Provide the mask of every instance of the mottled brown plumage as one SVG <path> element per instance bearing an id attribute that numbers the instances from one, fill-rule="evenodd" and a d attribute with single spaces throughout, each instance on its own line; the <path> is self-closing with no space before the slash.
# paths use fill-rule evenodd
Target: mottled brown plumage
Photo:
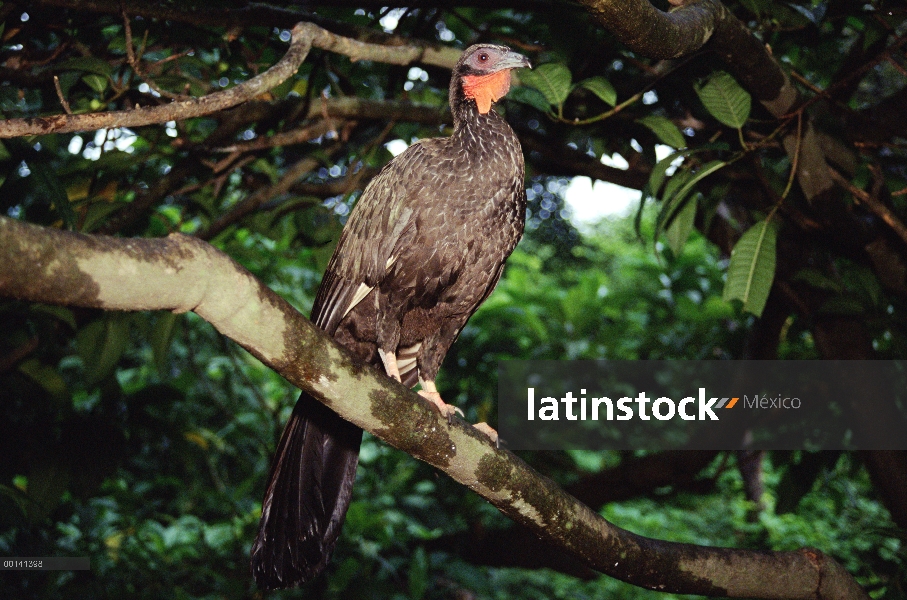
<path id="1" fill-rule="evenodd" d="M 530 66 L 527 59 L 503 46 L 479 45 L 467 49 L 454 69 L 450 87 L 450 102 L 454 120 L 454 134 L 448 138 L 426 139 L 414 144 L 383 168 L 366 189 L 349 218 L 325 274 L 312 310 L 312 320 L 362 361 L 379 367 L 410 387 L 420 381 L 424 395 L 449 417 L 454 409 L 442 402 L 433 384 L 444 356 L 469 318 L 495 287 L 506 260 L 522 234 L 525 215 L 524 164 L 519 142 L 510 127 L 490 106 L 508 92 L 511 69 Z M 260 529 L 252 551 L 252 571 L 260 587 L 269 589 L 293 586 L 316 577 L 328 562 L 348 507 L 357 463 L 361 431 L 303 392 L 295 408 L 278 447 L 263 505 Z"/>

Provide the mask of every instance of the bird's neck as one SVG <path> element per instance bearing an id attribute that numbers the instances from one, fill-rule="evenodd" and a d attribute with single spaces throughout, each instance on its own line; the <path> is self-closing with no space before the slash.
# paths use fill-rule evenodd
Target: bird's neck
<path id="1" fill-rule="evenodd" d="M 457 144 L 469 147 L 476 147 L 483 146 L 486 141 L 493 139 L 507 139 L 515 137 L 508 123 L 492 108 L 483 113 L 474 99 L 465 97 L 462 93 L 451 103 L 454 126 L 452 141 Z"/>
<path id="2" fill-rule="evenodd" d="M 487 75 L 482 75 L 455 77 L 451 82 L 449 93 L 449 100 L 453 116 L 455 134 L 465 128 L 491 127 L 497 129 L 500 123 L 506 126 L 506 122 L 495 112 L 491 105 L 506 94 L 510 86 L 510 74 L 509 69 Z"/>
<path id="3" fill-rule="evenodd" d="M 462 76 L 460 84 L 462 88 L 463 95 L 468 99 L 474 100 L 480 114 L 485 114 L 489 112 L 493 103 L 504 97 L 510 89 L 511 76 L 509 68 L 492 73 L 483 75 L 466 75 Z"/>

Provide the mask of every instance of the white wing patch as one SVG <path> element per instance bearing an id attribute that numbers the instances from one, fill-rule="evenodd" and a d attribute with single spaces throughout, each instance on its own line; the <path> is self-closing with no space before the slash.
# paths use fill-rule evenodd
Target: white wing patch
<path id="1" fill-rule="evenodd" d="M 366 297 L 372 290 L 374 286 L 369 286 L 364 283 L 360 283 L 350 303 L 342 315 L 341 319 L 346 317 L 352 309 Z"/>
<path id="2" fill-rule="evenodd" d="M 341 319 L 345 318 L 353 308 L 366 298 L 370 292 L 374 289 L 374 286 L 369 286 L 364 283 L 360 283 L 351 300 L 348 306 L 342 315 Z M 390 269 L 397 260 L 397 256 L 392 256 L 387 259 L 385 269 L 386 271 Z"/>

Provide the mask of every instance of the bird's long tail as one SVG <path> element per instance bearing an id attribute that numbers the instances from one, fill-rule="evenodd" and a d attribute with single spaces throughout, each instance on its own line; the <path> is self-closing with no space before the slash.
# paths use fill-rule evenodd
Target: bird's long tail
<path id="1" fill-rule="evenodd" d="M 329 560 L 340 532 L 350 501 L 363 431 L 303 391 L 284 430 L 272 465 L 263 505 L 258 534 L 252 548 L 251 561 L 253 575 L 259 587 L 266 590 L 291 587 L 312 579 L 322 571 Z"/>

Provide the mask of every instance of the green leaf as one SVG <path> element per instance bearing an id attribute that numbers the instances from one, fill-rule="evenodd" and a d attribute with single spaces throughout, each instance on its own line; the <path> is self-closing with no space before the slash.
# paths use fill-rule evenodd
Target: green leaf
<path id="1" fill-rule="evenodd" d="M 669 245 L 676 258 L 680 255 L 693 227 L 697 210 L 697 200 L 695 196 L 685 203 L 666 229 L 666 235 Z"/>
<path id="2" fill-rule="evenodd" d="M 666 176 L 666 172 L 673 162 L 678 158 L 709 150 L 726 151 L 729 146 L 725 143 L 715 143 L 713 144 L 708 144 L 695 148 L 691 148 L 675 151 L 658 162 L 655 166 L 650 174 L 647 193 L 653 197 L 657 197 Z"/>
<path id="3" fill-rule="evenodd" d="M 880 302 L 883 292 L 879 280 L 872 270 L 867 267 L 857 265 L 850 275 L 856 282 L 854 289 L 858 291 L 859 295 L 867 300 L 868 307 L 882 307 Z"/>
<path id="4" fill-rule="evenodd" d="M 725 125 L 739 129 L 744 125 L 749 116 L 751 108 L 751 95 L 741 87 L 731 75 L 723 71 L 717 71 L 702 84 L 695 86 L 695 90 L 703 104 L 710 114 Z"/>
<path id="5" fill-rule="evenodd" d="M 107 216 L 125 206 L 125 202 L 94 202 L 88 207 L 83 216 L 80 231 L 84 233 L 89 233 L 104 224 Z"/>
<path id="6" fill-rule="evenodd" d="M 413 553 L 411 558 L 408 572 L 409 578 L 408 584 L 409 590 L 409 597 L 414 600 L 418 600 L 424 597 L 427 591 L 429 584 L 429 569 L 427 556 L 423 547 L 419 546 Z"/>
<path id="7" fill-rule="evenodd" d="M 648 193 L 653 197 L 657 197 L 666 177 L 666 171 L 677 158 L 683 156 L 684 152 L 674 152 L 657 163 L 650 174 L 648 182 Z"/>
<path id="8" fill-rule="evenodd" d="M 597 76 L 585 80 L 579 83 L 579 86 L 589 90 L 604 102 L 612 107 L 616 105 L 617 97 L 617 92 L 611 83 L 605 77 Z"/>
<path id="9" fill-rule="evenodd" d="M 32 145 L 22 140 L 13 138 L 5 142 L 7 149 L 17 162 L 24 161 L 33 175 L 28 178 L 28 185 L 32 186 L 34 192 L 42 201 L 54 207 L 68 229 L 73 229 L 77 220 L 66 191 L 61 181 L 60 173 L 56 165 L 52 166 L 49 162 L 53 159 L 51 151 L 47 148 L 40 152 L 35 150 Z"/>
<path id="10" fill-rule="evenodd" d="M 106 90 L 108 83 L 107 77 L 95 74 L 87 74 L 81 78 L 86 84 L 96 92 L 101 93 Z"/>
<path id="11" fill-rule="evenodd" d="M 844 296 L 834 296 L 828 300 L 820 307 L 819 312 L 823 314 L 828 314 L 854 316 L 866 313 L 866 307 L 860 301 L 855 298 Z"/>
<path id="12" fill-rule="evenodd" d="M 665 117 L 655 115 L 651 115 L 637 120 L 637 122 L 647 127 L 665 144 L 674 148 L 682 148 L 688 145 L 682 133 L 675 124 Z"/>
<path id="13" fill-rule="evenodd" d="M 508 95 L 509 99 L 534 107 L 543 112 L 548 112 L 550 109 L 550 104 L 542 93 L 533 88 L 520 86 L 512 89 Z"/>
<path id="14" fill-rule="evenodd" d="M 37 358 L 31 358 L 24 361 L 18 366 L 18 370 L 29 377 L 42 387 L 50 396 L 57 398 L 61 398 L 66 396 L 67 388 L 67 384 L 54 367 L 41 363 Z"/>
<path id="15" fill-rule="evenodd" d="M 792 281 L 802 281 L 815 288 L 839 292 L 843 289 L 841 284 L 818 270 L 812 269 L 801 269 L 792 277 Z"/>
<path id="16" fill-rule="evenodd" d="M 71 89 L 80 79 L 80 73 L 75 71 L 65 71 L 58 74 L 58 79 L 60 86 L 62 95 L 65 97 L 69 96 Z"/>
<path id="17" fill-rule="evenodd" d="M 664 228 L 671 223 L 680 210 L 684 208 L 686 199 L 697 183 L 709 175 L 727 165 L 726 161 L 714 160 L 703 165 L 694 173 L 687 170 L 680 171 L 674 175 L 665 187 L 662 209 L 657 217 L 655 235 L 656 239 Z"/>
<path id="18" fill-rule="evenodd" d="M 68 229 L 74 230 L 77 220 L 74 210 L 57 172 L 47 161 L 45 157 L 36 152 L 33 160 L 28 160 L 27 164 L 35 177 L 35 185 L 36 191 L 45 196 L 46 200 L 52 204 Z"/>
<path id="19" fill-rule="evenodd" d="M 85 366 L 86 382 L 90 385 L 95 385 L 112 373 L 127 346 L 129 337 L 129 314 L 115 313 L 106 313 L 103 318 L 87 325 L 80 330 L 76 337 L 77 352 L 81 357 Z"/>
<path id="20" fill-rule="evenodd" d="M 701 180 L 719 170 L 728 164 L 727 162 L 719 160 L 713 160 L 701 165 L 692 176 L 676 194 L 678 196 L 686 195 L 693 187 L 697 183 Z M 670 200 L 671 198 L 666 194 L 665 200 Z"/>
<path id="21" fill-rule="evenodd" d="M 651 195 L 644 190 L 641 196 L 638 208 L 634 217 L 633 222 L 634 230 L 636 237 L 639 242 L 644 243 L 644 240 L 642 230 L 642 220 L 646 202 Z"/>
<path id="22" fill-rule="evenodd" d="M 157 315 L 157 318 L 152 328 L 150 339 L 154 361 L 159 373 L 163 376 L 166 372 L 167 356 L 180 316 L 172 312 L 162 312 Z"/>
<path id="23" fill-rule="evenodd" d="M 755 16 L 760 17 L 764 13 L 766 9 L 764 0 L 741 0 L 741 4 Z"/>
<path id="24" fill-rule="evenodd" d="M 520 73 L 521 82 L 525 85 L 541 92 L 549 104 L 558 107 L 562 105 L 571 91 L 571 73 L 566 66 L 556 63 L 547 63 L 530 70 L 525 70 Z"/>
<path id="25" fill-rule="evenodd" d="M 106 78 L 113 74 L 113 69 L 109 63 L 103 60 L 93 57 L 78 57 L 63 61 L 57 66 L 55 70 L 60 71 L 79 71 L 99 75 Z"/>
<path id="26" fill-rule="evenodd" d="M 75 317 L 71 309 L 62 306 L 58 306 L 41 304 L 35 304 L 30 307 L 30 312 L 38 314 L 44 314 L 49 315 L 58 320 L 68 325 L 74 331 L 78 329 Z"/>
<path id="27" fill-rule="evenodd" d="M 744 233 L 732 251 L 723 297 L 726 302 L 735 299 L 742 301 L 744 310 L 759 317 L 763 311 L 774 279 L 776 260 L 777 223 L 766 220 L 758 223 Z"/>

